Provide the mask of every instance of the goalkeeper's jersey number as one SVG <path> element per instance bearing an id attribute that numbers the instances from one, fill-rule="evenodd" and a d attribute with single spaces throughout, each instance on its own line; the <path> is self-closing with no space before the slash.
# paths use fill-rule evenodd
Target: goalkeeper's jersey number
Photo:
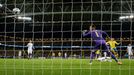
<path id="1" fill-rule="evenodd" d="M 97 31 L 95 31 L 96 36 L 99 37 L 99 35 Z"/>

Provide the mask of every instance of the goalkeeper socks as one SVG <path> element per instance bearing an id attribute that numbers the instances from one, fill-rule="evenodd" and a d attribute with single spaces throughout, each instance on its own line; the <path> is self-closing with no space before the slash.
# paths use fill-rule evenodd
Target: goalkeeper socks
<path id="1" fill-rule="evenodd" d="M 90 57 L 90 62 L 91 64 L 95 55 L 94 52 L 91 52 Z"/>

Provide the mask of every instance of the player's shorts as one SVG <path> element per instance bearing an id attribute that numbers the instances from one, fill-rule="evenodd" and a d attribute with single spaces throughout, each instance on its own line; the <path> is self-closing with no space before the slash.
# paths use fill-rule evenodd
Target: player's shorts
<path id="1" fill-rule="evenodd" d="M 32 50 L 28 50 L 28 54 L 32 54 Z"/>
<path id="2" fill-rule="evenodd" d="M 132 55 L 134 54 L 130 51 L 129 53 L 128 51 L 128 55 Z"/>
<path id="3" fill-rule="evenodd" d="M 100 44 L 96 44 L 94 48 L 96 50 L 102 49 L 100 50 L 104 51 L 108 51 L 109 50 L 108 46 L 104 43 Z"/>
<path id="4" fill-rule="evenodd" d="M 117 48 L 111 48 L 111 51 L 116 51 L 117 53 Z"/>
<path id="5" fill-rule="evenodd" d="M 94 53 L 99 54 L 100 54 L 100 50 L 98 50 Z"/>

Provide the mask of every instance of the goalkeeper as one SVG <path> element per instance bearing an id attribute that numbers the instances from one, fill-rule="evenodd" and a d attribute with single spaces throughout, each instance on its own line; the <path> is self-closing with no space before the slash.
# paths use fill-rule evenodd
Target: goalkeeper
<path id="1" fill-rule="evenodd" d="M 110 41 L 107 42 L 107 44 L 109 44 L 111 49 L 111 53 L 112 51 L 113 53 L 117 58 L 118 56 L 118 52 L 116 46 L 117 45 L 119 45 L 119 43 L 118 43 L 113 39 L 115 38 L 111 38 Z"/>
<path id="2" fill-rule="evenodd" d="M 92 59 L 93 61 L 94 55 L 96 50 L 101 49 L 105 51 L 106 52 L 111 55 L 111 56 L 118 64 L 122 64 L 122 63 L 118 61 L 116 57 L 115 58 L 114 54 L 112 54 L 109 50 L 108 46 L 106 44 L 106 40 L 105 42 L 104 36 L 108 36 L 109 35 L 105 32 L 101 30 L 96 30 L 96 26 L 95 25 L 91 25 L 89 29 L 90 30 L 87 30 L 83 31 L 83 36 L 86 37 L 84 36 L 91 37 L 95 43 L 95 46 L 93 51 L 91 51 L 90 58 L 90 64 L 92 64 Z"/>

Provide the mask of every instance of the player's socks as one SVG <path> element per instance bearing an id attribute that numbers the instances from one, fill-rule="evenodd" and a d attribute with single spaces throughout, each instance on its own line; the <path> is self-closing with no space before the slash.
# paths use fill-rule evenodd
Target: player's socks
<path id="1" fill-rule="evenodd" d="M 29 56 L 28 54 L 28 58 L 29 60 Z"/>
<path id="2" fill-rule="evenodd" d="M 114 55 L 114 54 L 111 53 L 111 56 L 117 63 L 118 61 Z"/>
<path id="3" fill-rule="evenodd" d="M 111 53 L 111 57 L 119 64 L 117 65 L 122 65 L 122 62 L 119 62 L 115 56 L 113 56 L 115 55 Z"/>
<path id="4" fill-rule="evenodd" d="M 30 54 L 30 59 L 32 59 L 32 54 Z"/>
<path id="5" fill-rule="evenodd" d="M 94 56 L 94 52 L 91 52 L 90 57 L 90 63 L 92 63 Z"/>

